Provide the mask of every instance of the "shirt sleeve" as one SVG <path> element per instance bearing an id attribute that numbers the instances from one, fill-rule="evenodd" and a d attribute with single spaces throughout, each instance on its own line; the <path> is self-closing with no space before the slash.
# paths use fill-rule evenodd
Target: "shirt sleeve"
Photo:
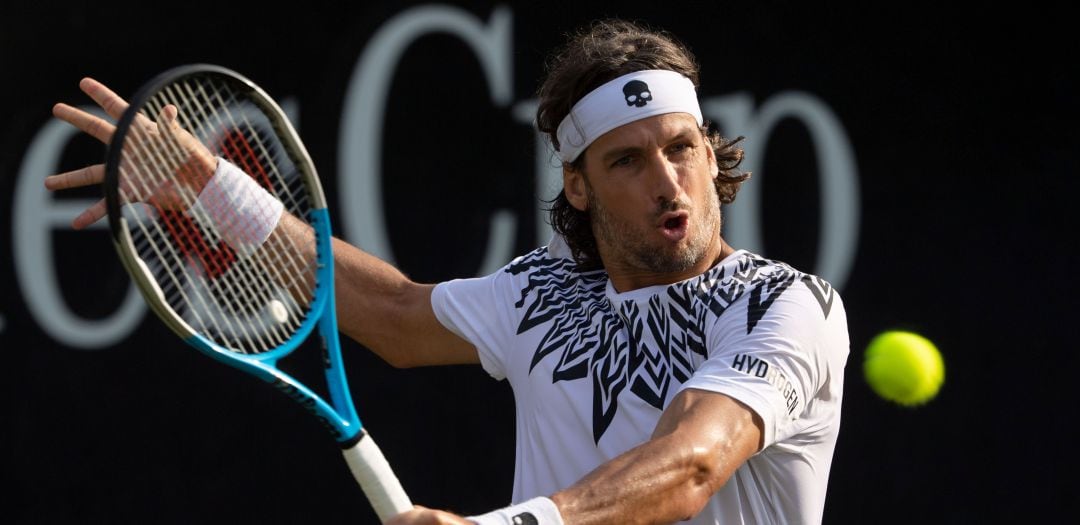
<path id="1" fill-rule="evenodd" d="M 437 319 L 448 329 L 472 344 L 477 348 L 481 364 L 492 377 L 500 380 L 506 377 L 506 351 L 511 347 L 512 337 L 516 333 L 513 276 L 508 272 L 501 270 L 485 277 L 452 280 L 436 285 L 432 295 L 432 306 Z"/>
<path id="2" fill-rule="evenodd" d="M 763 302 L 756 302 L 752 308 L 750 294 L 746 294 L 719 317 L 709 333 L 708 357 L 682 388 L 693 388 L 725 394 L 747 405 L 760 416 L 764 424 L 764 448 L 792 436 L 799 430 L 798 420 L 828 377 L 830 360 L 846 361 L 848 346 L 845 312 L 838 298 L 827 311 L 804 284 L 797 280 L 771 300 L 759 319 L 753 320 L 750 315 L 754 310 L 761 311 Z"/>

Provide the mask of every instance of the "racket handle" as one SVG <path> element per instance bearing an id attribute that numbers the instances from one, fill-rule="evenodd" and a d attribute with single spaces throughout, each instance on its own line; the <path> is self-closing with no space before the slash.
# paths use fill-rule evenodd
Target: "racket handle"
<path id="1" fill-rule="evenodd" d="M 353 445 L 343 450 L 343 454 L 352 473 L 370 502 L 381 522 L 385 523 L 389 518 L 413 508 L 411 501 L 379 448 L 365 431 L 359 440 Z"/>

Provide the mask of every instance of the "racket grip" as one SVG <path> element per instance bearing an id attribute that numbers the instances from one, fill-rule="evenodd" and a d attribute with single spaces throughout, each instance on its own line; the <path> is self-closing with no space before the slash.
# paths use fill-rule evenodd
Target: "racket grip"
<path id="1" fill-rule="evenodd" d="M 380 521 L 384 523 L 393 516 L 412 509 L 413 505 L 380 449 L 366 432 L 363 432 L 362 437 L 353 445 L 343 450 L 343 454 L 350 469 L 378 516 Z"/>

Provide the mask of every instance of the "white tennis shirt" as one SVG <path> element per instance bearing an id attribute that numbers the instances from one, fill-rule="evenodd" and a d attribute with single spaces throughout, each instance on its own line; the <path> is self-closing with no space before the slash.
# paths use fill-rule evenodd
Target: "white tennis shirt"
<path id="1" fill-rule="evenodd" d="M 483 368 L 496 379 L 508 379 L 515 395 L 517 439 L 513 503 L 566 488 L 600 465 L 648 439 L 666 405 L 682 389 L 693 388 L 725 394 L 750 406 L 764 421 L 764 448 L 741 466 L 690 524 L 770 523 L 820 523 L 828 477 L 839 426 L 844 366 L 849 352 L 846 313 L 838 293 L 824 280 L 745 251 L 737 251 L 703 274 L 682 282 L 617 293 L 602 270 L 579 273 L 564 242 L 557 235 L 550 245 L 520 257 L 489 277 L 449 281 L 436 286 L 432 300 L 435 313 L 442 324 L 477 347 Z"/>

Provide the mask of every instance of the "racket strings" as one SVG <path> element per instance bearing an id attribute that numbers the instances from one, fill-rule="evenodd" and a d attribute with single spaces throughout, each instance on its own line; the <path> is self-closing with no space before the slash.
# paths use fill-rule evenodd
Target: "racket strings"
<path id="1" fill-rule="evenodd" d="M 210 133 L 218 132 L 222 129 L 228 130 L 221 133 L 227 136 L 242 133 L 237 122 L 226 124 L 218 117 L 217 123 L 211 122 L 211 116 L 220 117 L 221 112 L 211 111 L 209 116 L 204 110 L 185 118 L 181 123 L 201 139 L 203 143 L 210 142 Z M 253 294 L 262 305 L 269 305 L 271 301 L 277 301 L 287 309 L 292 318 L 302 318 L 303 310 L 295 300 L 281 300 L 263 287 L 253 286 L 251 282 L 242 282 L 239 289 L 245 293 Z M 163 90 L 164 96 L 160 104 L 171 104 L 181 107 L 189 107 L 201 109 L 214 102 L 205 98 L 199 99 L 198 94 L 189 90 L 185 93 L 178 93 L 174 90 L 175 84 Z M 240 296 L 232 286 L 226 287 L 217 286 L 215 292 L 220 301 L 233 306 L 232 311 L 243 306 Z M 262 187 L 273 192 L 266 171 L 262 170 L 261 163 L 246 162 L 241 165 L 242 169 L 258 181 L 260 177 Z M 263 318 L 254 320 L 262 329 L 258 333 L 271 332 L 278 336 L 269 343 L 271 347 L 279 344 L 292 332 L 275 329 L 276 324 Z M 254 265 L 260 269 L 269 269 L 275 279 L 282 281 L 283 277 L 273 265 Z M 234 284 L 228 280 L 210 279 L 211 284 Z M 185 102 L 194 97 L 194 104 Z M 203 224 L 208 223 L 209 219 L 204 217 Z M 260 341 L 262 345 L 267 345 L 265 341 Z M 211 278 L 217 277 L 211 272 Z"/>
<path id="2" fill-rule="evenodd" d="M 172 241 L 163 243 L 167 246 L 177 245 L 186 263 L 167 273 L 170 277 L 177 280 L 179 296 L 174 296 L 170 304 L 201 332 L 213 336 L 224 346 L 250 353 L 274 347 L 289 332 L 266 321 L 265 316 L 237 315 L 245 305 L 235 299 L 241 295 L 231 279 L 218 278 L 236 262 L 236 254 L 211 232 L 199 227 L 198 222 L 175 210 L 162 209 L 159 205 L 157 210 L 160 220 Z M 148 173 L 155 179 L 168 181 L 177 174 L 184 175 L 184 169 L 174 163 L 160 165 L 163 169 Z M 191 106 L 174 99 L 162 101 L 160 97 L 148 105 L 151 114 L 159 114 L 167 103 L 179 108 Z M 183 197 L 180 209 L 191 210 L 195 199 L 194 192 L 180 192 Z M 174 158 L 185 158 L 184 152 L 175 153 L 179 146 L 166 139 L 174 151 Z M 260 290 L 249 282 L 240 284 L 259 295 Z M 191 122 L 185 117 L 180 119 L 181 126 L 191 130 Z M 173 261 L 182 260 L 172 248 Z M 207 235 L 213 240 L 207 242 Z"/>
<path id="3" fill-rule="evenodd" d="M 277 183 L 277 191 L 271 182 L 271 176 L 264 171 L 264 166 L 278 167 L 282 165 L 283 148 L 266 148 L 266 141 L 260 135 L 269 133 L 268 129 L 260 129 L 248 120 L 245 112 L 239 112 L 244 121 L 242 125 L 233 119 L 233 112 L 224 112 L 225 116 L 229 117 L 229 122 L 225 122 L 221 114 L 216 114 L 219 126 L 223 129 L 235 130 L 223 134 L 227 140 L 218 141 L 226 157 L 258 180 L 264 183 L 264 187 L 279 197 L 292 213 L 306 211 L 311 205 L 305 201 L 307 194 L 300 177 L 294 177 L 291 183 L 287 182 L 279 170 L 273 170 L 274 179 Z M 197 91 L 203 100 L 213 98 L 215 103 L 225 107 L 239 104 L 231 93 L 228 101 L 221 98 L 222 89 L 212 89 L 209 94 L 201 84 L 194 89 L 188 84 L 184 84 L 190 96 L 194 98 Z M 301 274 L 307 271 L 297 265 L 298 258 L 288 257 L 283 261 L 279 258 L 274 262 L 285 262 L 293 274 Z M 292 238 L 286 236 L 284 240 L 290 249 L 283 253 L 304 253 Z M 309 285 L 304 292 L 310 296 L 314 292 Z M 252 147 L 253 142 L 260 149 L 257 154 Z M 303 202 L 298 202 L 297 195 L 303 196 Z M 310 261 L 312 257 L 304 257 L 302 262 Z M 270 251 L 275 257 L 280 252 Z M 251 132 L 251 138 L 244 135 Z"/>
<path id="4" fill-rule="evenodd" d="M 224 86 L 213 86 L 208 90 L 201 84 L 186 83 L 176 88 L 183 88 L 184 94 L 201 102 L 192 106 L 196 108 L 215 107 L 241 109 L 236 111 L 200 112 L 194 124 L 210 123 L 210 126 L 192 126 L 201 133 L 204 143 L 210 140 L 205 133 L 207 129 L 214 130 L 224 138 L 218 138 L 216 150 L 232 162 L 236 164 L 284 202 L 293 214 L 304 210 L 296 197 L 298 192 L 286 182 L 282 173 L 278 168 L 281 164 L 279 156 L 270 156 L 269 151 L 275 150 L 266 146 L 267 141 L 263 138 L 270 130 L 268 121 L 260 127 L 252 123 L 248 116 L 256 110 L 250 103 L 242 103 L 232 96 L 225 99 L 221 97 Z M 281 252 L 270 250 L 259 250 L 263 254 L 274 254 L 268 259 L 274 264 L 262 264 L 262 268 L 270 270 L 276 280 L 293 289 L 298 288 L 296 278 L 287 278 L 278 271 L 282 261 Z M 292 317 L 302 318 L 302 312 L 299 305 L 293 301 L 283 303 L 289 305 Z M 291 267 L 290 276 L 302 271 L 294 257 L 287 257 L 285 262 Z M 173 103 L 182 103 L 183 94 L 179 95 L 174 91 L 166 90 L 173 98 Z M 276 187 L 270 183 L 271 175 L 279 183 Z M 312 296 L 310 288 L 303 292 L 308 299 Z M 252 143 L 258 146 L 260 154 L 255 153 Z M 258 298 L 264 301 L 271 299 L 264 295 Z M 265 165 L 271 168 L 268 175 Z M 217 122 L 211 122 L 211 115 Z M 297 177 L 295 182 L 303 182 Z"/>
<path id="5" fill-rule="evenodd" d="M 142 261 L 150 261 L 150 268 L 164 294 L 171 306 L 196 304 L 196 297 L 202 307 L 188 310 L 195 316 L 197 324 L 204 326 L 214 325 L 216 331 L 223 332 L 223 328 L 214 318 L 204 319 L 200 313 L 208 308 L 204 296 L 190 297 L 182 282 L 189 280 L 184 274 L 182 266 L 165 264 L 169 261 L 178 261 L 183 258 L 177 251 L 176 244 L 169 242 L 153 242 L 155 238 L 167 238 L 161 228 L 164 223 L 151 219 L 146 210 L 137 208 L 137 216 L 130 224 L 134 224 L 141 235 L 132 235 Z M 141 122 L 130 128 L 130 139 L 125 142 L 124 162 L 120 164 L 120 195 L 125 202 L 138 204 L 149 200 L 155 194 L 155 189 L 168 181 L 171 177 L 169 173 L 176 168 L 174 159 L 180 158 L 178 145 L 166 143 L 164 147 L 174 150 L 167 157 L 162 148 L 147 146 L 150 122 Z M 165 212 L 161 204 L 149 204 L 156 212 L 156 216 L 161 217 Z M 184 193 L 180 193 L 186 207 L 190 207 L 194 198 Z M 138 163 L 132 159 L 143 159 Z M 167 279 L 161 279 L 162 273 Z"/>
<path id="6" fill-rule="evenodd" d="M 227 130 L 218 141 L 218 149 L 224 156 L 262 184 L 264 188 L 278 196 L 292 213 L 306 212 L 310 205 L 307 201 L 307 192 L 300 177 L 295 177 L 289 182 L 277 168 L 287 162 L 291 164 L 291 160 L 283 159 L 284 148 L 267 147 L 268 143 L 276 140 L 270 133 L 270 127 L 254 125 L 249 119 L 247 111 L 215 113 L 219 128 Z M 276 280 L 286 285 L 290 289 L 299 290 L 309 299 L 314 293 L 310 281 L 301 276 L 312 273 L 310 268 L 303 268 L 315 257 L 282 257 L 282 255 L 304 253 L 291 237 L 279 235 L 275 232 L 271 232 L 273 245 L 287 245 L 285 250 L 261 250 L 256 254 L 268 258 L 265 267 L 272 271 Z M 190 97 L 198 97 L 224 107 L 233 107 L 241 105 L 232 92 L 224 89 L 212 89 L 208 92 L 201 84 L 193 87 L 185 82 L 183 86 Z M 299 305 L 295 305 L 292 315 L 301 316 Z M 223 92 L 231 94 L 227 100 L 221 97 Z M 242 123 L 235 119 L 236 114 L 241 117 Z M 287 270 L 283 275 L 280 271 L 280 267 Z"/>
<path id="7" fill-rule="evenodd" d="M 217 277 L 216 266 L 207 266 L 206 261 L 219 260 L 223 265 L 234 258 L 227 255 L 214 257 L 206 238 L 210 233 L 200 229 L 193 221 L 177 211 L 153 205 L 155 219 L 151 221 L 136 221 L 142 240 L 138 245 L 150 248 L 140 250 L 143 259 L 156 261 L 151 268 L 170 305 L 202 333 L 216 334 L 223 339 L 218 342 L 230 348 L 239 348 L 246 352 L 257 352 L 260 347 L 268 347 L 274 343 L 261 334 L 266 331 L 266 323 L 255 322 L 262 325 L 259 331 L 253 331 L 250 319 L 241 319 L 234 315 L 222 315 L 222 304 L 230 304 L 230 284 L 217 278 L 206 279 L 202 272 L 208 270 L 209 277 Z M 144 170 L 142 176 L 150 175 L 160 181 L 171 175 Z M 219 253 L 229 253 L 218 242 Z M 185 199 L 185 205 L 193 205 L 193 199 Z M 147 257 L 151 252 L 154 257 Z"/>
<path id="8" fill-rule="evenodd" d="M 315 245 L 300 246 L 294 237 L 273 231 L 268 241 L 252 253 L 243 256 L 225 242 L 213 221 L 193 209 L 198 195 L 184 184 L 184 177 L 193 177 L 185 147 L 168 132 L 160 133 L 156 120 L 168 104 L 178 107 L 177 124 L 213 151 L 235 164 L 284 204 L 288 213 L 303 219 L 311 205 L 306 183 L 275 132 L 273 123 L 257 105 L 227 85 L 188 77 L 161 90 L 145 107 L 142 118 L 131 126 L 119 166 L 121 203 L 137 205 L 136 219 L 128 221 L 136 250 L 149 268 L 170 307 L 177 311 L 192 327 L 227 348 L 246 353 L 260 353 L 284 344 L 301 324 L 309 309 L 315 284 L 314 263 Z"/>

